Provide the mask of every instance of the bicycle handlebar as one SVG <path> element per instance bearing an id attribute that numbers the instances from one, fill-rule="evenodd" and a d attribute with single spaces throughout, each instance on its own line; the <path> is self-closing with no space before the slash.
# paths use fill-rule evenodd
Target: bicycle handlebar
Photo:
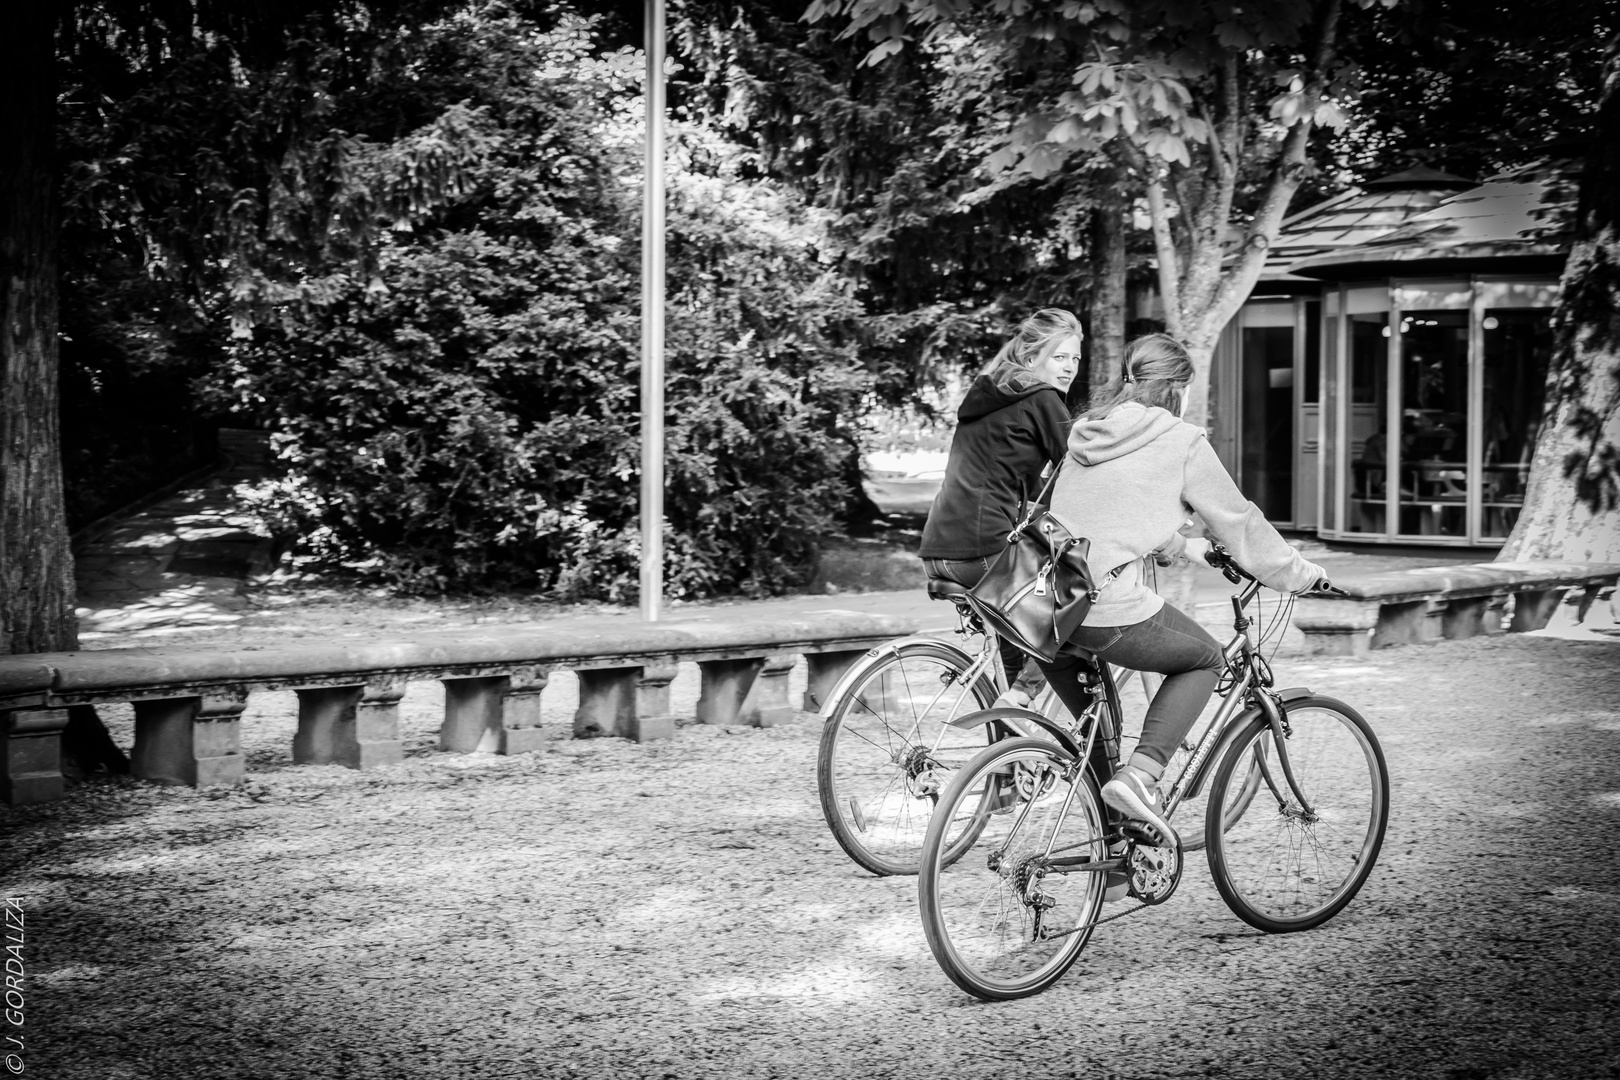
<path id="1" fill-rule="evenodd" d="M 1228 552 L 1220 545 L 1212 541 L 1205 561 L 1212 567 L 1220 570 L 1227 579 L 1234 584 L 1245 581 L 1256 582 L 1256 578 L 1233 560 Z M 1350 596 L 1346 591 L 1335 586 L 1328 579 L 1323 578 L 1304 591 L 1300 595 L 1310 595 L 1314 594 L 1341 597 Z"/>

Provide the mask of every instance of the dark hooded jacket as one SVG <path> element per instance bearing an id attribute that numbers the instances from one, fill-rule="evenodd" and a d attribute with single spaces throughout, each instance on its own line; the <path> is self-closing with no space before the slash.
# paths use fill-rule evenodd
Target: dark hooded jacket
<path id="1" fill-rule="evenodd" d="M 967 559 L 1000 553 L 1023 505 L 1040 494 L 1044 466 L 1063 459 L 1072 420 L 1059 390 L 1034 376 L 1020 374 L 999 387 L 989 374 L 978 376 L 958 410 L 958 424 L 950 450 L 944 483 L 933 503 L 924 528 L 919 555 L 924 558 Z"/>

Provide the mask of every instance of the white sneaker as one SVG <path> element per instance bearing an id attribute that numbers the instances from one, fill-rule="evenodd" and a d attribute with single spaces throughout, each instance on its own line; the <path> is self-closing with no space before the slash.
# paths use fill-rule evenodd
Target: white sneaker
<path id="1" fill-rule="evenodd" d="M 1162 816 L 1162 797 L 1156 782 L 1127 764 L 1123 767 L 1102 787 L 1101 794 L 1104 802 L 1132 820 L 1146 823 L 1159 833 L 1162 842 L 1168 845 L 1175 842 L 1175 834 Z"/>
<path id="2" fill-rule="evenodd" d="M 997 697 L 991 708 L 1015 708 L 1027 710 L 1031 708 L 1031 699 L 1027 693 L 1017 689 L 1009 689 Z"/>

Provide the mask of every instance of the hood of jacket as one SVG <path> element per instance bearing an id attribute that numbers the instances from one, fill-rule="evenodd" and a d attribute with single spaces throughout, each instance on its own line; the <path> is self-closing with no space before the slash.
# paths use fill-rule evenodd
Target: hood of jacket
<path id="1" fill-rule="evenodd" d="M 1136 402 L 1127 402 L 1114 408 L 1105 416 L 1093 419 L 1080 419 L 1071 430 L 1068 446 L 1070 454 L 1083 465 L 1090 466 L 1126 455 L 1149 444 L 1183 423 L 1177 416 L 1158 406 L 1149 407 Z"/>
<path id="2" fill-rule="evenodd" d="M 985 374 L 977 377 L 971 385 L 958 410 L 958 421 L 971 421 L 990 414 L 1046 389 L 1058 392 L 1054 386 L 1032 375 L 1017 374 L 1005 388 L 996 384 L 991 375 Z"/>

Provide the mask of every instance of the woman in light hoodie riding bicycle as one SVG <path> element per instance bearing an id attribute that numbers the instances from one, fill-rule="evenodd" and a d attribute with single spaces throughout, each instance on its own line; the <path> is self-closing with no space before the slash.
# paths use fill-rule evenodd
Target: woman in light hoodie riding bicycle
<path id="1" fill-rule="evenodd" d="M 1183 345 L 1166 334 L 1149 334 L 1128 344 L 1119 381 L 1104 388 L 1070 431 L 1065 459 L 1053 487 L 1050 510 L 1073 532 L 1090 540 L 1088 562 L 1098 579 L 1117 567 L 1120 571 L 1101 593 L 1054 663 L 1041 665 L 1055 692 L 1077 717 L 1088 703 L 1079 678 L 1086 664 L 1077 649 L 1129 669 L 1161 673 L 1166 678 L 1148 708 L 1139 742 L 1130 759 L 1102 788 L 1103 801 L 1125 816 L 1150 824 L 1167 839 L 1173 834 L 1164 819 L 1158 781 L 1170 757 L 1208 702 L 1225 664 L 1219 643 L 1191 617 L 1166 604 L 1143 580 L 1143 558 L 1152 554 L 1162 561 L 1204 558 L 1211 546 L 1205 538 L 1185 538 L 1177 531 L 1193 511 L 1201 515 L 1211 536 L 1264 585 L 1283 592 L 1305 592 L 1326 578 L 1321 567 L 1301 557 L 1241 492 L 1221 464 L 1202 429 L 1180 420 L 1194 367 Z"/>

